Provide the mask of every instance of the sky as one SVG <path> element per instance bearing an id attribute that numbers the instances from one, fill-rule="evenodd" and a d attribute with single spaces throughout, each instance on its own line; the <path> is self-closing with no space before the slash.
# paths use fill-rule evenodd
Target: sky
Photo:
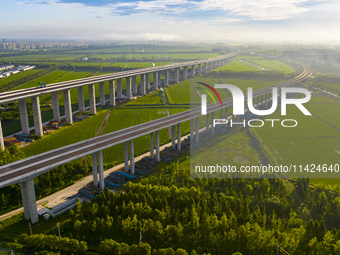
<path id="1" fill-rule="evenodd" d="M 336 43 L 340 42 L 340 16 L 338 12 L 340 8 L 340 1 L 336 0 L 197 0 L 124 0 L 119 1 L 105 0 L 1 0 L 0 16 L 3 23 L 0 27 L 0 38 L 17 39 L 99 40 L 179 41 L 198 42 L 273 42 Z"/>

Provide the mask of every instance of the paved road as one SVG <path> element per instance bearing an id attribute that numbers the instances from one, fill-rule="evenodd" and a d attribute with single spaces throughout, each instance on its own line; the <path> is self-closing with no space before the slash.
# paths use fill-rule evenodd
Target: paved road
<path id="1" fill-rule="evenodd" d="M 44 153 L 0 167 L 0 188 L 40 175 L 45 172 L 65 163 L 81 157 L 130 140 L 155 131 L 160 130 L 179 123 L 201 116 L 201 108 L 196 108 L 184 112 L 152 121 L 94 138 L 77 143 L 54 150 Z M 297 76 L 287 81 L 274 85 L 277 87 L 291 86 L 308 78 L 312 74 L 312 70 L 309 66 L 304 66 L 304 71 Z M 229 98 L 222 101 L 223 102 L 223 106 L 211 104 L 208 105 L 207 110 L 208 113 L 232 106 L 232 98 Z M 267 87 L 254 92 L 254 97 L 270 93 L 272 91 L 272 87 Z M 245 99 L 248 97 L 245 94 Z"/>
<path id="2" fill-rule="evenodd" d="M 238 53 L 234 51 L 218 57 L 205 60 L 200 60 L 181 63 L 162 66 L 156 67 L 144 68 L 121 72 L 114 73 L 105 75 L 95 76 L 69 81 L 62 82 L 51 84 L 46 85 L 46 87 L 40 88 L 36 87 L 13 91 L 4 92 L 0 94 L 0 104 L 2 104 L 14 101 L 25 98 L 29 98 L 35 96 L 39 96 L 44 94 L 48 94 L 56 91 L 60 91 L 64 90 L 83 86 L 106 81 L 129 77 L 142 74 L 151 73 L 158 71 L 162 71 L 177 68 L 186 66 L 202 64 L 214 61 L 235 57 Z"/>

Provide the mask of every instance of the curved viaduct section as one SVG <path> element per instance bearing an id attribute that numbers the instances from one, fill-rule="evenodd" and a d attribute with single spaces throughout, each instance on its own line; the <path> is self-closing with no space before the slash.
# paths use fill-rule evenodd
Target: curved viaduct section
<path id="1" fill-rule="evenodd" d="M 21 188 L 25 214 L 25 218 L 34 222 L 38 221 L 33 179 L 38 176 L 56 167 L 86 155 L 92 155 L 93 179 L 95 185 L 99 185 L 100 189 L 104 190 L 103 157 L 102 150 L 111 147 L 117 144 L 124 143 L 124 155 L 125 171 L 134 174 L 134 139 L 150 133 L 150 156 L 158 161 L 160 160 L 160 153 L 159 130 L 170 127 L 172 135 L 172 147 L 176 149 L 176 125 L 177 127 L 177 149 L 181 150 L 181 123 L 185 121 L 190 121 L 190 134 L 191 138 L 199 142 L 199 118 L 201 115 L 201 108 L 196 108 L 187 111 L 121 130 L 67 146 L 47 152 L 9 164 L 0 167 L 0 188 L 17 183 L 21 183 Z M 214 120 L 214 112 L 220 110 L 221 117 L 228 118 L 228 108 L 232 107 L 233 103 L 232 97 L 222 101 L 223 105 L 219 105 L 209 104 L 207 108 L 207 131 L 212 134 L 215 132 L 212 124 L 209 131 L 210 121 L 210 114 Z M 312 69 L 308 66 L 303 65 L 304 69 L 302 73 L 291 79 L 275 85 L 278 88 L 292 86 L 298 86 L 307 80 L 312 73 Z M 272 86 L 254 91 L 252 97 L 257 100 L 257 108 L 262 107 L 266 107 L 271 100 Z M 156 154 L 153 153 L 156 148 Z M 156 141 L 154 145 L 154 137 Z M 248 95 L 245 95 L 246 100 Z M 236 117 L 232 115 L 231 118 Z M 243 116 L 237 116 L 238 118 Z"/>
<path id="2" fill-rule="evenodd" d="M 96 113 L 96 105 L 95 84 L 99 83 L 100 99 L 100 106 L 105 106 L 105 97 L 104 82 L 109 82 L 109 89 L 110 105 L 115 107 L 116 93 L 117 90 L 117 98 L 126 98 L 131 100 L 133 95 L 144 95 L 153 90 L 157 90 L 161 86 L 168 86 L 171 76 L 174 83 L 201 75 L 201 73 L 206 73 L 223 65 L 234 60 L 238 53 L 236 51 L 214 58 L 207 59 L 168 65 L 157 67 L 145 68 L 109 74 L 46 85 L 46 87 L 38 87 L 6 92 L 0 94 L 0 104 L 19 101 L 19 105 L 22 134 L 30 135 L 30 130 L 28 118 L 26 99 L 31 98 L 33 112 L 35 133 L 38 137 L 43 135 L 39 96 L 46 94 L 51 94 L 54 120 L 60 122 L 61 118 L 60 113 L 58 96 L 58 92 L 63 92 L 65 117 L 67 124 L 73 124 L 70 90 L 74 88 L 78 89 L 79 112 L 85 114 L 84 87 L 88 87 L 89 95 L 89 106 L 91 115 Z M 1 125 L 0 122 L 0 147 L 4 149 L 4 144 Z M 123 96 L 122 83 L 122 79 L 126 79 L 126 92 Z M 141 75 L 141 82 L 140 89 L 138 89 L 136 79 L 137 75 Z M 150 75 L 153 75 L 153 86 L 150 88 Z M 161 78 L 163 74 L 164 79 Z"/>

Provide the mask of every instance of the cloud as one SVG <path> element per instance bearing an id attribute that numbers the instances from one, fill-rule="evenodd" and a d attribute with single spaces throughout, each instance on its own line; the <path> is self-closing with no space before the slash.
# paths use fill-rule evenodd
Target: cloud
<path id="1" fill-rule="evenodd" d="M 195 16 L 195 11 L 198 17 L 202 17 L 202 12 L 208 12 L 215 11 L 220 15 L 222 13 L 227 17 L 225 22 L 235 22 L 238 17 L 246 17 L 252 20 L 268 21 L 269 20 L 284 20 L 301 14 L 309 10 L 309 6 L 317 4 L 321 1 L 301 0 L 248 0 L 244 1 L 236 0 L 201 0 L 197 1 L 189 0 L 151 0 L 145 1 L 137 0 L 114 1 L 102 0 L 98 1 L 90 0 L 65 0 L 45 1 L 36 1 L 31 0 L 27 1 L 22 1 L 17 3 L 24 4 L 59 5 L 69 5 L 73 8 L 92 8 L 98 12 L 105 12 L 109 15 L 132 15 L 137 13 L 171 15 L 185 17 L 189 12 L 193 14 L 189 17 Z M 186 14 L 181 16 L 181 14 Z"/>
<path id="2" fill-rule="evenodd" d="M 176 41 L 184 39 L 180 36 L 172 34 L 153 33 L 143 33 L 139 35 L 141 36 L 140 37 L 146 40 L 151 41 Z"/>

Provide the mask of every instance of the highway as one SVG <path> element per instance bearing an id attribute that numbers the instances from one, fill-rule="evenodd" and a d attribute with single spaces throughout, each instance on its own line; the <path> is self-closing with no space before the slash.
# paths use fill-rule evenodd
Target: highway
<path id="1" fill-rule="evenodd" d="M 193 61 L 155 67 L 137 69 L 109 74 L 96 76 L 68 81 L 51 84 L 49 84 L 42 88 L 36 87 L 6 92 L 0 94 L 0 104 L 16 101 L 20 99 L 43 95 L 44 94 L 48 94 L 53 92 L 65 90 L 73 88 L 80 87 L 93 84 L 121 78 L 125 78 L 133 76 L 138 75 L 156 72 L 177 68 L 194 65 L 202 64 L 210 62 L 235 57 L 238 53 L 235 51 L 230 52 L 230 53 L 214 58 Z"/>
<path id="2" fill-rule="evenodd" d="M 128 128 L 80 142 L 50 151 L 9 164 L 0 167 L 0 188 L 16 183 L 24 181 L 30 178 L 38 176 L 45 172 L 70 161 L 113 146 L 133 139 L 168 127 L 201 116 L 201 108 L 196 108 L 187 111 Z M 277 88 L 290 86 L 307 79 L 312 73 L 312 69 L 308 66 L 303 65 L 304 69 L 302 73 L 291 79 L 275 85 Z M 232 98 L 229 98 L 222 101 L 223 105 L 219 105 L 209 104 L 207 108 L 207 113 L 212 112 L 232 106 Z M 272 92 L 272 87 L 267 87 L 253 92 L 253 97 L 264 95 Z M 247 99 L 247 95 L 245 93 L 245 99 Z"/>

